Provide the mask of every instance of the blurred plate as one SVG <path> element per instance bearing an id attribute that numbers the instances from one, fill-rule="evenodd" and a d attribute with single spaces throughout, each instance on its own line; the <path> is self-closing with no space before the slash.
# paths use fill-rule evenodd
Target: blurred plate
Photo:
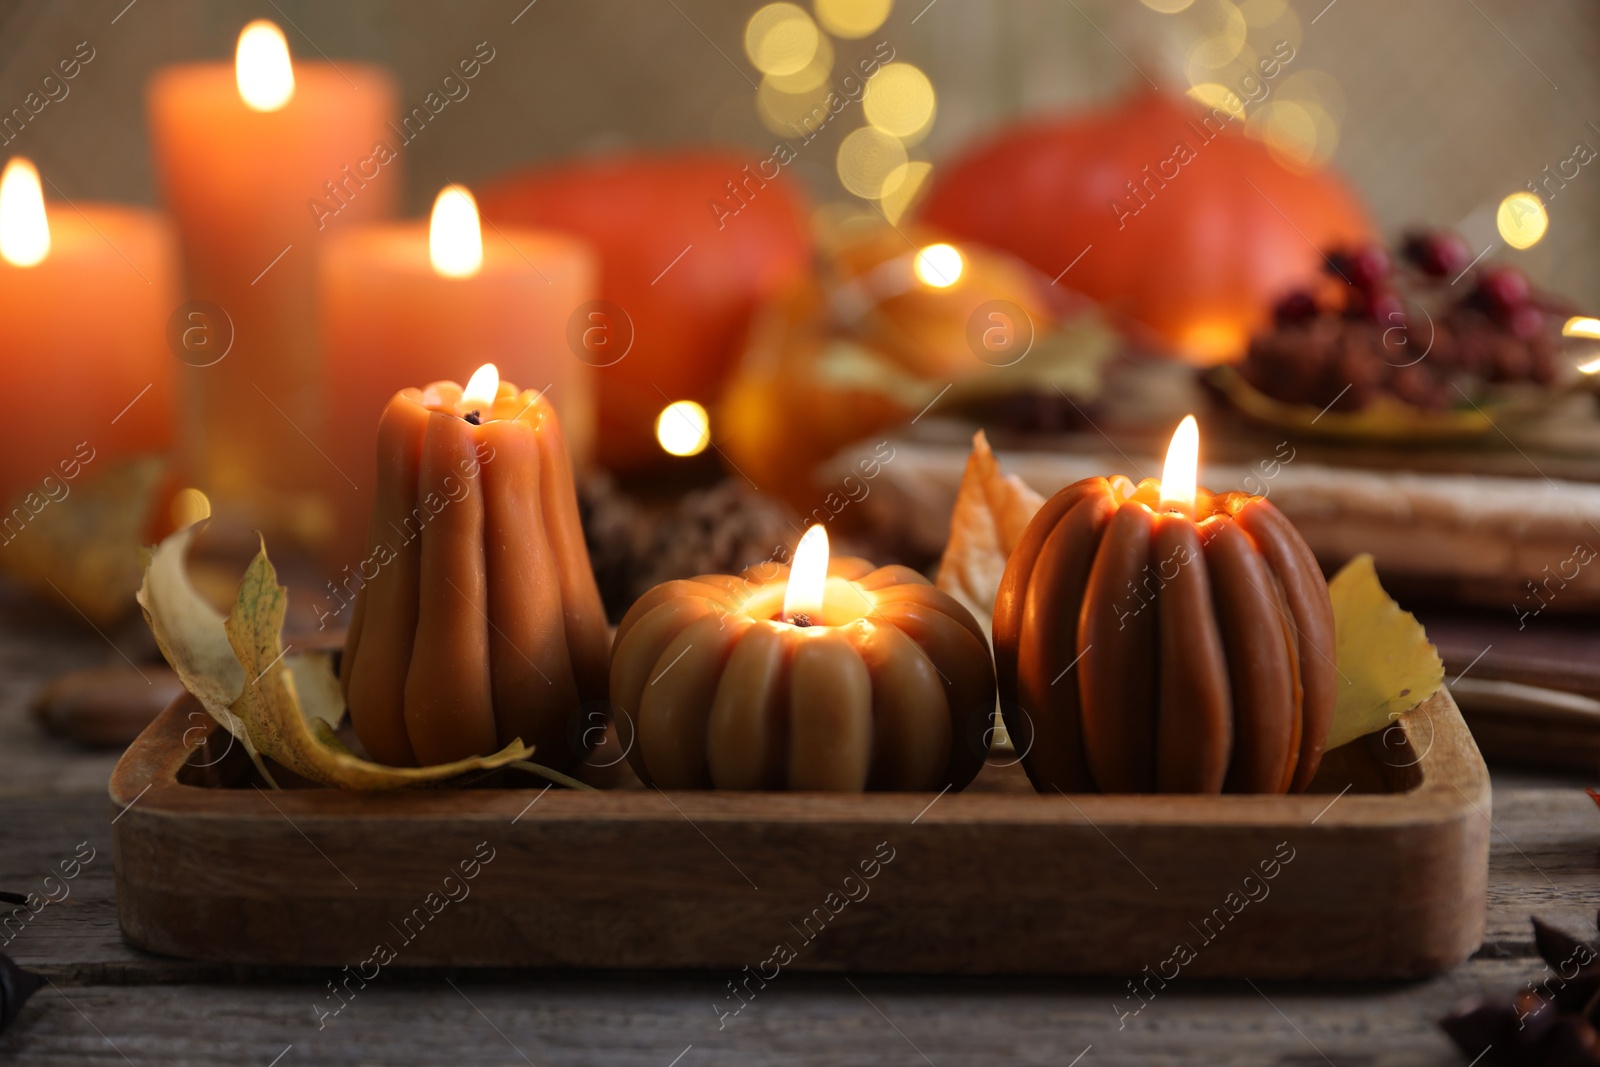
<path id="1" fill-rule="evenodd" d="M 1378 441 L 1396 443 L 1428 443 L 1472 440 L 1495 428 L 1496 417 L 1527 414 L 1548 404 L 1551 395 L 1541 390 L 1535 395 L 1507 396 L 1481 402 L 1478 406 L 1440 411 L 1415 408 L 1386 393 L 1357 412 L 1340 412 L 1303 405 L 1289 404 L 1260 392 L 1228 365 L 1206 371 L 1205 381 L 1238 411 L 1256 422 L 1305 435 L 1337 440 Z"/>

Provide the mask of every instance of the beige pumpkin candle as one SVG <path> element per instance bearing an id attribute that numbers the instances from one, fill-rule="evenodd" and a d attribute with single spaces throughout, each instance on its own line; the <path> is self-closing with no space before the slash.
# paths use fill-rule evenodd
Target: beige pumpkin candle
<path id="1" fill-rule="evenodd" d="M 1064 488 L 1038 511 L 1010 556 L 996 599 L 993 634 L 1002 713 L 1030 778 L 1041 792 L 1285 793 L 1305 790 L 1318 768 L 1337 696 L 1333 615 L 1327 587 L 1309 548 L 1288 520 L 1264 498 L 1241 493 L 1214 494 L 1196 487 L 1198 431 L 1191 415 L 1173 437 L 1162 479 L 1090 478 Z"/>
<path id="2" fill-rule="evenodd" d="M 814 525 L 797 546 L 792 569 L 769 562 L 737 576 L 717 575 L 663 583 L 634 603 L 617 631 L 611 665 L 611 691 L 621 736 L 640 779 L 659 788 L 931 791 L 966 786 L 982 766 L 995 699 L 993 667 L 983 633 L 969 611 L 907 567 L 875 567 L 861 558 L 829 559 L 826 531 Z"/>
<path id="3" fill-rule="evenodd" d="M 556 414 L 542 394 L 500 382 L 493 365 L 485 365 L 464 388 L 449 381 L 399 391 L 385 408 L 378 429 L 376 498 L 341 670 L 341 681 L 356 734 L 375 761 L 398 766 L 438 763 L 493 752 L 517 739 L 534 746 L 537 761 L 561 769 L 580 757 L 582 705 L 605 701 L 607 680 L 606 622 L 580 527 L 571 467 Z"/>

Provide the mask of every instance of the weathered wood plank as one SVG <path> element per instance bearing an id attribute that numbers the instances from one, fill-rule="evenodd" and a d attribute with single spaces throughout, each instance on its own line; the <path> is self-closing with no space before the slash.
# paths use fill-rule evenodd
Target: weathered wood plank
<path id="1" fill-rule="evenodd" d="M 0 1045 L 0 1057 L 33 1064 L 204 1064 L 384 1063 L 388 1064 L 519 1063 L 653 1067 L 764 1064 L 793 1065 L 936 1064 L 940 1067 L 1010 1063 L 1066 1066 L 1092 1045 L 1082 1065 L 1232 1066 L 1334 1063 L 1344 1067 L 1461 1064 L 1434 1021 L 1465 995 L 1508 991 L 1540 975 L 1538 963 L 1523 961 L 1478 961 L 1422 984 L 1365 987 L 1189 982 L 1180 975 L 1133 1016 L 1120 1016 L 1133 1001 L 1119 982 L 1009 979 L 930 979 L 779 974 L 734 1016 L 718 1017 L 730 975 L 554 975 L 533 980 L 487 983 L 466 975 L 409 980 L 381 973 L 364 989 L 354 987 L 341 1014 L 318 1020 L 333 999 L 320 981 L 245 987 L 184 986 L 44 988 Z"/>

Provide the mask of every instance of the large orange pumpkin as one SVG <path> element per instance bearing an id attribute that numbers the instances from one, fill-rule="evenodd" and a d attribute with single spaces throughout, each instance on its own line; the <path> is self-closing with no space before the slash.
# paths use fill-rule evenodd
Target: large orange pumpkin
<path id="1" fill-rule="evenodd" d="M 1223 111 L 1207 111 L 1186 97 L 1148 90 L 1101 111 L 1016 125 L 939 169 L 919 218 L 949 233 L 1011 251 L 1051 277 L 1070 287 L 1151 328 L 1187 358 L 1204 365 L 1239 358 L 1251 331 L 1265 322 L 1276 297 L 1318 275 L 1322 250 L 1371 238 L 1371 225 L 1355 196 L 1331 172 L 1296 172 L 1279 163 L 1262 142 L 1244 136 Z"/>
<path id="2" fill-rule="evenodd" d="M 617 308 L 576 309 L 568 343 L 581 345 L 586 330 L 600 329 L 615 348 L 631 343 L 625 358 L 597 369 L 598 455 L 612 469 L 637 469 L 666 458 L 654 440 L 654 418 L 669 401 L 692 399 L 708 405 L 715 399 L 742 346 L 752 312 L 766 298 L 789 287 L 810 269 L 811 242 L 803 197 L 770 160 L 759 162 L 730 152 L 697 150 L 671 154 L 619 154 L 515 174 L 487 187 L 479 198 L 484 217 L 495 224 L 546 227 L 582 236 L 596 249 L 601 261 L 601 298 Z M 590 363 L 606 364 L 612 356 L 593 354 Z"/>

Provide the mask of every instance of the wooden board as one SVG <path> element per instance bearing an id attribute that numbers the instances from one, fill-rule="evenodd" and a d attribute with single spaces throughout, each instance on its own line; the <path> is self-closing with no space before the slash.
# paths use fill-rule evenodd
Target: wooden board
<path id="1" fill-rule="evenodd" d="M 966 793 L 835 795 L 481 788 L 367 795 L 311 788 L 264 792 L 220 730 L 201 728 L 189 697 L 174 703 L 126 753 L 110 781 L 119 922 L 134 945 L 164 954 L 239 964 L 382 966 L 383 945 L 397 966 L 497 966 L 715 969 L 739 984 L 779 970 L 1142 976 L 1177 967 L 1187 976 L 1383 978 L 1434 974 L 1466 959 L 1483 941 L 1490 805 L 1489 776 L 1449 694 L 1441 692 L 1390 730 L 1330 754 L 1310 794 L 1293 797 L 1036 796 L 1016 768 L 989 767 Z"/>

